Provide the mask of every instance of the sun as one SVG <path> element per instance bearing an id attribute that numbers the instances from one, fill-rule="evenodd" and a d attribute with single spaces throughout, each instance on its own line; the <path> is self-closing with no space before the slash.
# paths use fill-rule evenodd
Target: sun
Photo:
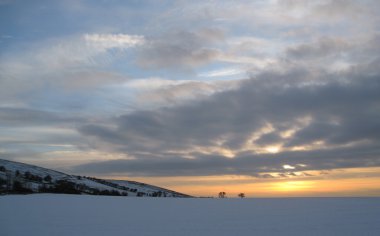
<path id="1" fill-rule="evenodd" d="M 269 146 L 264 149 L 269 153 L 275 154 L 279 152 L 280 151 L 280 147 L 276 146 Z"/>
<path id="2" fill-rule="evenodd" d="M 278 191 L 292 192 L 297 191 L 301 191 L 312 188 L 313 184 L 312 182 L 308 181 L 286 181 L 288 182 L 283 182 L 275 183 L 274 189 Z"/>

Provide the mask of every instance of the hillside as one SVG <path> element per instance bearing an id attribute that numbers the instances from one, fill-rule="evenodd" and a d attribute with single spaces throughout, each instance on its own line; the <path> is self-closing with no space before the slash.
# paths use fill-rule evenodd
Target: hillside
<path id="1" fill-rule="evenodd" d="M 166 189 L 151 185 L 134 181 L 101 179 L 92 177 L 71 175 L 56 171 L 32 165 L 0 159 L 0 193 L 62 193 L 77 194 L 100 195 L 131 196 L 136 197 L 191 197 L 191 196 Z"/>

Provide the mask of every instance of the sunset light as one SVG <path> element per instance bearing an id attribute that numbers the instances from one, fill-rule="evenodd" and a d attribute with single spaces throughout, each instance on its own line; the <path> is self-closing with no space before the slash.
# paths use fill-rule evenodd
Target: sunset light
<path id="1" fill-rule="evenodd" d="M 44 167 L 73 175 L 139 181 L 197 196 L 218 196 L 219 192 L 226 192 L 227 196 L 237 198 L 241 192 L 247 197 L 316 196 L 379 196 L 380 160 L 380 85 L 379 54 L 380 42 L 379 1 L 337 1 L 331 0 L 309 1 L 121 1 L 8 1 L 0 1 L 1 28 L 0 42 L 0 159 Z"/>
<path id="2" fill-rule="evenodd" d="M 168 236 L 234 236 L 249 235 L 288 236 L 321 235 L 348 236 L 380 235 L 380 0 L 76 0 L 0 0 L 0 236 L 105 236 L 123 235 Z"/>

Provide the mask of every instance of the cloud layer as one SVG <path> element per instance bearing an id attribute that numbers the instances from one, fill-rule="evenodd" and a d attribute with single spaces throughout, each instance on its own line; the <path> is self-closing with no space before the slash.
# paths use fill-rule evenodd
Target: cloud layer
<path id="1" fill-rule="evenodd" d="M 272 164 L 280 167 L 284 164 L 307 164 L 307 169 L 360 167 L 365 166 L 378 166 L 379 162 L 378 152 L 380 125 L 379 101 L 380 79 L 379 75 L 366 74 L 363 67 L 363 72 L 360 67 L 342 74 L 332 74 L 322 71 L 310 71 L 306 68 L 279 73 L 267 72 L 243 83 L 239 89 L 216 94 L 208 99 L 181 106 L 150 111 L 140 111 L 118 117 L 105 126 L 92 124 L 81 127 L 79 131 L 84 135 L 97 138 L 113 151 L 124 152 L 137 159 L 124 161 L 125 165 L 118 164 L 116 169 L 120 172 L 138 169 L 139 166 L 146 175 L 144 166 L 161 161 L 170 167 L 171 160 L 175 165 L 175 175 L 186 175 L 192 171 L 197 174 L 203 163 L 210 174 L 229 174 L 228 167 L 236 169 L 235 174 L 248 172 L 240 170 L 249 166 L 253 173 L 263 170 L 277 170 Z M 278 147 L 279 154 L 269 154 L 271 146 Z M 162 175 L 162 168 L 157 168 L 157 174 Z M 343 161 L 343 155 L 347 155 L 347 162 Z M 151 174 L 156 173 L 152 167 Z M 328 81 L 324 78 L 335 78 Z M 265 154 L 266 146 L 269 151 Z"/>
<path id="2" fill-rule="evenodd" d="M 0 156 L 16 160 L 21 157 L 40 163 L 57 159 L 62 163 L 75 159 L 84 165 L 73 166 L 71 170 L 95 174 L 111 174 L 145 176 L 245 175 L 263 178 L 298 176 L 308 176 L 311 172 L 379 166 L 380 100 L 380 35 L 379 1 L 298 1 L 195 1 L 170 1 L 159 4 L 152 0 L 143 4 L 121 1 L 89 3 L 85 1 L 50 2 L 36 1 L 28 4 L 12 0 L 0 6 Z"/>

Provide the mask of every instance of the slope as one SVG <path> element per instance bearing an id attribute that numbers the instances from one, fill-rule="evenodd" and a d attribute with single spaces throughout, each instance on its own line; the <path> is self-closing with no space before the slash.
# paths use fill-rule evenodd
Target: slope
<path id="1" fill-rule="evenodd" d="M 100 179 L 92 177 L 72 175 L 67 174 L 57 171 L 37 166 L 0 159 L 0 193 L 39 193 L 43 192 L 100 195 L 134 196 L 141 197 L 191 197 L 191 196 L 155 186 L 133 181 Z"/>

